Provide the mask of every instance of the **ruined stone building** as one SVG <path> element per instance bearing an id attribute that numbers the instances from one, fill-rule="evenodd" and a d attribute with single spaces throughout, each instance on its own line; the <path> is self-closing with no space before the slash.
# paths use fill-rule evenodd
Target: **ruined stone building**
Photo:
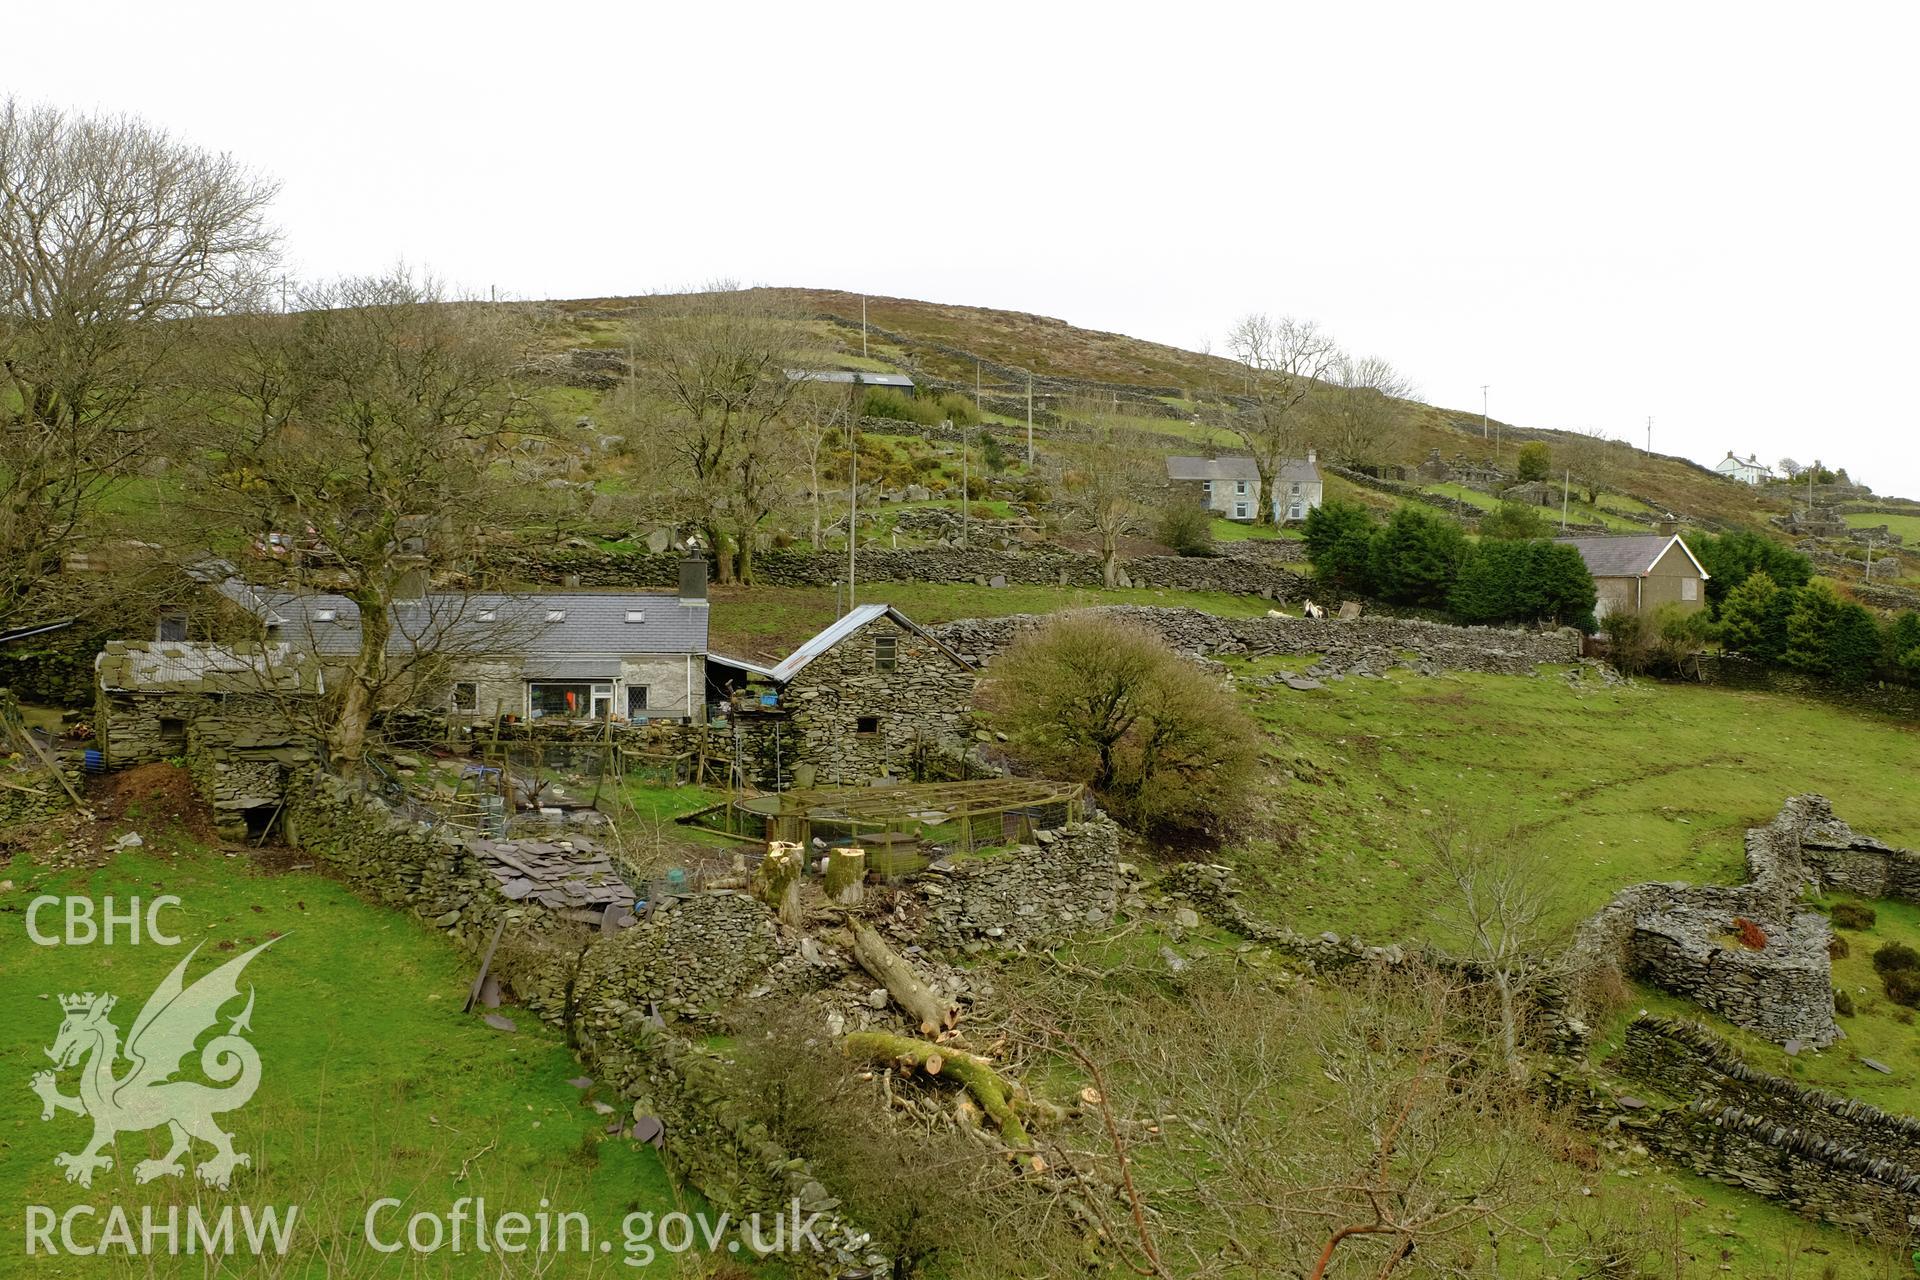
<path id="1" fill-rule="evenodd" d="M 772 667 L 709 654 L 707 673 L 715 696 L 724 701 L 743 765 L 758 785 L 770 787 L 859 784 L 875 778 L 945 776 L 966 752 L 966 720 L 978 674 L 970 664 L 890 605 L 860 605 Z"/>
<path id="2" fill-rule="evenodd" d="M 202 642 L 114 642 L 96 657 L 96 730 L 106 764 L 113 769 L 161 760 L 184 760 L 213 808 L 216 827 L 224 834 L 238 837 L 263 832 L 283 801 L 288 772 L 315 759 L 309 709 L 325 688 L 319 661 L 286 645 L 225 645 Z"/>

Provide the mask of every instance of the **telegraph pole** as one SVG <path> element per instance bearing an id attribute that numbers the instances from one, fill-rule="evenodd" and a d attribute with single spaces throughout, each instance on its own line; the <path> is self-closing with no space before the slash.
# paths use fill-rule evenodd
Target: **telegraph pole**
<path id="1" fill-rule="evenodd" d="M 961 433 L 963 480 L 962 487 L 962 519 L 961 542 L 962 547 L 969 546 L 969 501 L 968 497 L 969 481 L 968 435 L 966 426 L 963 421 Z M 952 425 L 950 420 L 946 424 L 950 429 Z"/>
<path id="2" fill-rule="evenodd" d="M 1033 447 L 1033 384 L 1032 373 L 1027 375 L 1026 434 L 1026 464 L 1031 469 L 1034 460 Z"/>
<path id="3" fill-rule="evenodd" d="M 1646 451 L 1650 456 L 1652 452 L 1651 445 L 1651 440 L 1653 420 L 1652 416 L 1648 416 L 1646 420 L 1647 442 L 1647 446 Z"/>
<path id="4" fill-rule="evenodd" d="M 868 356 L 867 317 L 867 296 L 861 295 L 861 307 L 862 319 L 861 323 L 862 341 L 862 351 L 863 359 Z"/>
<path id="5" fill-rule="evenodd" d="M 852 398 L 850 393 L 848 405 L 848 442 L 850 458 L 850 485 L 849 490 L 847 608 L 849 613 L 854 608 L 857 537 L 857 448 L 856 433 L 857 427 Z"/>
<path id="6" fill-rule="evenodd" d="M 1489 437 L 1488 425 L 1488 396 L 1489 384 L 1483 384 L 1482 388 L 1483 396 L 1483 442 Z"/>
<path id="7" fill-rule="evenodd" d="M 1570 495 L 1570 469 L 1565 471 L 1563 482 L 1563 503 L 1562 534 L 1566 532 L 1569 517 Z"/>

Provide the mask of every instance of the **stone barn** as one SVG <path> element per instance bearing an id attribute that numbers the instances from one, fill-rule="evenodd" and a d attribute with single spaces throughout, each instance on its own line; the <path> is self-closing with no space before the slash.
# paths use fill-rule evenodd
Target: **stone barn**
<path id="1" fill-rule="evenodd" d="M 710 693 L 724 702 L 744 768 L 762 786 L 858 785 L 876 778 L 946 777 L 965 754 L 969 738 L 966 722 L 978 674 L 973 666 L 890 605 L 860 605 L 772 667 L 709 654 L 707 664 Z"/>
<path id="2" fill-rule="evenodd" d="M 118 768 L 160 760 L 184 761 L 213 810 L 217 830 L 230 837 L 261 836 L 281 810 L 289 772 L 316 759 L 311 727 L 299 722 L 325 686 L 319 662 L 284 645 L 114 641 L 96 659 L 96 732 L 107 767 Z"/>

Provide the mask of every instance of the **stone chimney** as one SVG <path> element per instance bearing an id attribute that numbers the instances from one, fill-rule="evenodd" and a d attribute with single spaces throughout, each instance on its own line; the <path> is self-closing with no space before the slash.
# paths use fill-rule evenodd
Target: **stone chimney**
<path id="1" fill-rule="evenodd" d="M 1307 451 L 1306 460 L 1310 465 L 1316 463 L 1317 459 L 1317 450 L 1310 446 Z"/>
<path id="2" fill-rule="evenodd" d="M 706 607 L 708 603 L 708 563 L 695 547 L 690 549 L 679 562 L 679 597 L 681 605 Z"/>

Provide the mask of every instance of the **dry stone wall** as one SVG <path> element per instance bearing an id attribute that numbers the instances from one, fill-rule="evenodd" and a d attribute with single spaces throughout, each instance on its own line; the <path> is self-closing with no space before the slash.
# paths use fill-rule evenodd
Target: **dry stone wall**
<path id="1" fill-rule="evenodd" d="M 861 582 L 922 582 L 1099 588 L 1104 584 L 1098 556 L 1053 549 L 1007 550 L 949 547 L 899 548 L 868 546 L 859 551 L 857 570 Z M 1246 556 L 1197 557 L 1145 556 L 1121 561 L 1122 585 L 1186 591 L 1218 591 L 1290 600 L 1309 591 L 1309 578 L 1284 564 Z M 657 587 L 677 584 L 679 558 L 676 554 L 568 549 L 542 553 L 525 552 L 504 562 L 508 574 L 524 582 L 592 587 Z M 847 562 L 842 554 L 773 550 L 755 555 L 755 582 L 771 586 L 827 586 L 846 578 Z"/>
<path id="2" fill-rule="evenodd" d="M 1687 998 L 1775 1041 L 1799 1040 L 1823 1046 L 1837 1038 L 1828 950 L 1832 930 L 1825 916 L 1798 907 L 1801 890 L 1812 880 L 1803 845 L 1809 829 L 1829 830 L 1833 821 L 1829 802 L 1818 796 L 1791 797 L 1773 821 L 1746 834 L 1747 884 L 1738 887 L 1656 883 L 1627 887 L 1580 927 L 1569 956 L 1576 970 L 1609 965 Z M 1764 933 L 1764 945 L 1754 949 L 1739 942 L 1737 921 L 1745 919 Z"/>
<path id="3" fill-rule="evenodd" d="M 1816 698 L 1870 713 L 1888 714 L 1907 720 L 1920 721 L 1920 687 L 1876 682 L 1861 686 L 1845 686 L 1816 675 L 1773 666 L 1737 654 L 1703 653 L 1697 656 L 1698 669 L 1702 682 L 1733 688 Z"/>
<path id="4" fill-rule="evenodd" d="M 1034 844 L 980 858 L 950 860 L 915 886 L 926 905 L 922 939 L 930 946 L 970 951 L 1056 945 L 1082 931 L 1110 923 L 1128 884 L 1118 858 L 1119 828 L 1103 817 L 1036 834 Z"/>
<path id="5" fill-rule="evenodd" d="M 1321 654 L 1334 666 L 1365 664 L 1392 666 L 1408 654 L 1442 669 L 1518 675 L 1531 673 L 1540 663 L 1571 664 L 1580 660 L 1580 636 L 1570 629 L 1539 631 L 1457 626 L 1406 619 L 1370 616 L 1347 621 L 1290 617 L 1231 619 L 1193 609 L 1105 605 L 1092 611 L 1143 626 L 1160 635 L 1175 649 L 1195 656 Z M 927 628 L 930 632 L 975 664 L 988 664 L 1023 634 L 1060 615 L 1026 615 L 960 620 Z"/>

